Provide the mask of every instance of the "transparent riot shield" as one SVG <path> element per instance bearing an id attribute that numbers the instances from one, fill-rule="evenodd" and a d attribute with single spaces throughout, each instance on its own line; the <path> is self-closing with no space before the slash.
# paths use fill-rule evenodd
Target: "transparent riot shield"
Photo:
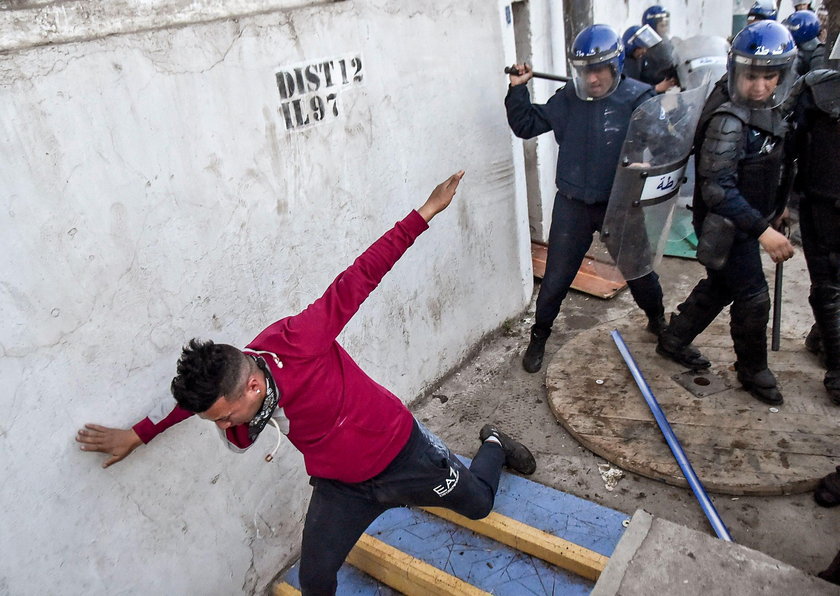
<path id="1" fill-rule="evenodd" d="M 729 44 L 724 38 L 717 36 L 700 35 L 685 39 L 674 39 L 674 45 L 675 59 L 677 71 L 681 87 L 686 90 L 695 88 L 718 81 L 726 72 Z M 711 86 L 707 89 L 711 92 Z"/>
<path id="2" fill-rule="evenodd" d="M 706 96 L 706 88 L 702 86 L 687 91 L 662 94 L 645 102 L 634 111 L 623 146 L 600 236 L 625 279 L 630 280 L 641 277 L 652 271 L 660 262 L 668 236 L 672 216 L 692 144 L 695 130 Z"/>

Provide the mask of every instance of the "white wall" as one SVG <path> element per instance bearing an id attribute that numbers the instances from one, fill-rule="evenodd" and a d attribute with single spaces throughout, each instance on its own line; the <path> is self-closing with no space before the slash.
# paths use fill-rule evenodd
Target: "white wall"
<path id="1" fill-rule="evenodd" d="M 80 452 L 72 437 L 85 422 L 130 426 L 167 390 L 182 343 L 195 336 L 244 345 L 267 323 L 305 307 L 372 240 L 426 198 L 434 185 L 461 167 L 468 171 L 455 200 L 395 268 L 341 337 L 346 347 L 373 376 L 408 401 L 461 360 L 480 337 L 523 309 L 531 294 L 526 211 L 515 202 L 511 142 L 502 104 L 506 86 L 498 6 L 477 0 L 453 2 L 414 1 L 409 9 L 385 0 L 361 0 L 9 52 L 0 56 L 0 231 L 3 249 L 0 261 L 0 377 L 3 381 L 0 439 L 4 476 L 0 491 L 4 529 L 0 534 L 0 594 L 236 594 L 258 590 L 296 554 L 309 489 L 298 454 L 286 443 L 273 464 L 262 461 L 274 438 L 265 436 L 245 456 L 227 452 L 211 425 L 196 419 L 181 424 L 117 465 L 102 471 L 100 456 Z M 301 130 L 287 131 L 275 74 L 286 67 L 343 57 L 361 57 L 363 81 L 339 89 L 338 115 Z"/>
<path id="2" fill-rule="evenodd" d="M 635 0 L 594 1 L 594 20 L 614 27 L 621 35 L 630 25 L 640 25 L 643 13 L 649 7 L 656 4 L 663 6 L 670 12 L 670 31 L 672 36 L 686 38 L 698 35 L 717 35 L 725 38 L 730 34 L 732 25 L 733 0 L 677 0 L 667 1 Z"/>

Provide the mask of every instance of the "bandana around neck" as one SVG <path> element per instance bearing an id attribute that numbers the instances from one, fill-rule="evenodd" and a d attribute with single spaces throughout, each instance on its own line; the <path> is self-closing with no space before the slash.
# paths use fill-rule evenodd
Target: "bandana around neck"
<path id="1" fill-rule="evenodd" d="M 248 433 L 250 441 L 255 441 L 258 436 L 267 424 L 279 401 L 279 393 L 268 366 L 262 358 L 254 356 L 250 356 L 265 375 L 266 385 L 266 396 L 260 409 L 254 417 L 248 424 Z"/>

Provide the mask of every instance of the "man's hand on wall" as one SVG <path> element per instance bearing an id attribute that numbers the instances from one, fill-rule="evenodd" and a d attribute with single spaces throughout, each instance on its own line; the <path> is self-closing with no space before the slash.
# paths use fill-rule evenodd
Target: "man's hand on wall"
<path id="1" fill-rule="evenodd" d="M 86 451 L 100 452 L 112 456 L 101 465 L 105 468 L 122 460 L 143 443 L 133 429 L 116 429 L 93 424 L 86 424 L 84 428 L 79 430 L 75 440 L 81 444 L 80 449 Z"/>
<path id="2" fill-rule="evenodd" d="M 461 170 L 450 177 L 435 188 L 425 203 L 417 210 L 427 223 L 438 213 L 446 209 L 451 202 L 453 198 L 461 179 L 465 172 Z"/>

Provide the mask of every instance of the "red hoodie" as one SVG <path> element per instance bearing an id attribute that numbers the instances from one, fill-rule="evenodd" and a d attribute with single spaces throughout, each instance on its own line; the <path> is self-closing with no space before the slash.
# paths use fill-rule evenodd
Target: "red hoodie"
<path id="1" fill-rule="evenodd" d="M 288 438 L 303 455 L 308 475 L 350 482 L 361 482 L 378 474 L 389 464 L 406 443 L 412 430 L 413 416 L 399 399 L 369 377 L 336 341 L 338 335 L 381 280 L 428 225 L 419 213 L 413 211 L 374 243 L 331 283 L 323 295 L 299 314 L 279 320 L 262 331 L 243 351 L 265 359 L 277 385 L 280 396 L 276 413 L 288 419 Z M 144 443 L 193 414 L 176 406 L 167 413 L 152 414 L 132 427 Z M 241 450 L 251 446 L 247 425 L 238 425 L 225 430 L 226 439 Z"/>

